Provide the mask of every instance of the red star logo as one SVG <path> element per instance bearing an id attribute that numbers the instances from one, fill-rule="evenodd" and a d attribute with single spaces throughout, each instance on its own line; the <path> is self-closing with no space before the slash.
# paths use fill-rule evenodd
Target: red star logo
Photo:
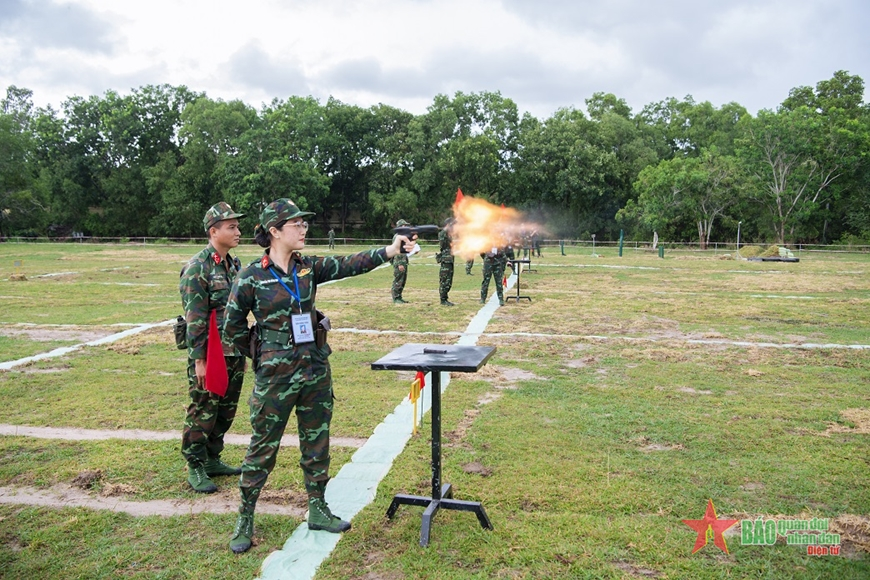
<path id="1" fill-rule="evenodd" d="M 707 544 L 712 535 L 715 545 L 728 554 L 727 546 L 723 534 L 723 532 L 738 523 L 738 520 L 718 520 L 712 500 L 710 498 L 703 519 L 697 520 L 683 520 L 681 521 L 699 533 L 697 537 L 692 553 L 695 553 Z"/>
<path id="2" fill-rule="evenodd" d="M 216 251 L 213 255 L 213 259 L 216 265 L 221 263 L 221 257 Z"/>

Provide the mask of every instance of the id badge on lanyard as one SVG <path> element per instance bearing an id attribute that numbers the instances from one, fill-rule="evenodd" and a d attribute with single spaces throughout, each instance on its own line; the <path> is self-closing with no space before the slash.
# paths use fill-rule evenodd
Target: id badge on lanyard
<path id="1" fill-rule="evenodd" d="M 291 314 L 291 324 L 294 344 L 301 344 L 315 342 L 315 318 L 310 311 L 309 313 Z M 299 285 L 295 263 L 292 272 L 296 289 L 295 293 L 285 284 L 274 270 L 270 268 L 272 274 L 287 291 L 301 306 L 301 297 L 299 293 Z"/>
<path id="2" fill-rule="evenodd" d="M 312 314 L 310 313 L 292 314 L 291 319 L 294 344 L 300 344 L 307 343 L 315 341 L 314 324 L 314 320 Z"/>

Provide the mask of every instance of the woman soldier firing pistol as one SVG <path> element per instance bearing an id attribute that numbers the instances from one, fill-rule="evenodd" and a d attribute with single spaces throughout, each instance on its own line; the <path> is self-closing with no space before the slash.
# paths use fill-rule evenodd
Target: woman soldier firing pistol
<path id="1" fill-rule="evenodd" d="M 328 356 L 332 352 L 324 337 L 329 323 L 323 324 L 315 306 L 317 284 L 368 272 L 404 250 L 409 251 L 414 246 L 407 236 L 398 235 L 390 246 L 343 257 L 310 257 L 301 255 L 309 224 L 302 219 L 315 214 L 302 211 L 289 199 L 277 199 L 263 210 L 255 234 L 257 243 L 266 249 L 261 259 L 241 270 L 233 285 L 226 310 L 223 339 L 241 351 L 250 353 L 247 319 L 249 312 L 253 312 L 259 331 L 259 352 L 254 353 L 255 386 L 250 401 L 252 438 L 241 467 L 239 516 L 229 546 L 234 553 L 246 552 L 252 545 L 254 511 L 259 494 L 275 464 L 280 441 L 291 412 L 295 406 L 305 488 L 309 497 L 308 529 L 339 533 L 350 529 L 350 523 L 332 514 L 324 498 L 329 475 L 329 429 L 333 408 L 333 386 Z"/>

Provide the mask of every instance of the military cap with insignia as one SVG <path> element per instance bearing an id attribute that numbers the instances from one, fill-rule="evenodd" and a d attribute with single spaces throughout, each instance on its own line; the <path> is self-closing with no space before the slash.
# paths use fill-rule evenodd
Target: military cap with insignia
<path id="1" fill-rule="evenodd" d="M 211 227 L 215 226 L 218 222 L 231 219 L 236 219 L 244 217 L 245 214 L 235 212 L 227 202 L 219 202 L 211 207 L 206 213 L 203 219 L 203 223 L 205 231 L 208 232 Z"/>
<path id="2" fill-rule="evenodd" d="M 265 231 L 281 222 L 302 217 L 314 216 L 314 212 L 306 212 L 299 209 L 294 202 L 286 198 L 282 198 L 272 202 L 264 208 L 260 215 L 260 224 Z"/>

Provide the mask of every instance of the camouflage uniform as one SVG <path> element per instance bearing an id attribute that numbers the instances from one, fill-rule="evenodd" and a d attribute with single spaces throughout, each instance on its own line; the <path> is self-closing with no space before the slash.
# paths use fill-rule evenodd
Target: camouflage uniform
<path id="1" fill-rule="evenodd" d="M 439 291 L 440 299 L 442 304 L 449 304 L 448 298 L 448 294 L 452 287 L 454 271 L 454 258 L 451 247 L 452 241 L 447 226 L 439 232 L 439 247 L 438 260 L 440 264 L 439 279 Z"/>
<path id="2" fill-rule="evenodd" d="M 334 229 L 332 228 L 331 227 L 328 233 L 328 245 L 329 249 L 334 249 L 335 235 Z"/>
<path id="3" fill-rule="evenodd" d="M 391 288 L 391 295 L 394 301 L 403 300 L 402 294 L 406 283 L 408 271 L 409 259 L 407 254 L 399 254 L 391 259 L 393 267 L 393 280 Z"/>
<path id="4" fill-rule="evenodd" d="M 540 236 L 538 232 L 534 231 L 531 236 L 531 255 L 536 255 L 537 257 L 541 257 L 541 253 Z"/>
<path id="5" fill-rule="evenodd" d="M 471 275 L 472 268 L 474 263 L 473 259 L 466 261 L 465 266 L 465 270 L 467 275 Z"/>
<path id="6" fill-rule="evenodd" d="M 223 397 L 199 387 L 195 371 L 195 360 L 206 358 L 209 319 L 211 311 L 215 310 L 219 329 L 223 320 L 230 289 L 241 266 L 238 259 L 227 254 L 224 260 L 211 244 L 191 258 L 181 271 L 179 288 L 187 324 L 188 363 L 187 370 L 191 402 L 188 408 L 183 428 L 181 453 L 192 467 L 205 465 L 210 459 L 219 460 L 224 447 L 224 435 L 230 428 L 235 416 L 244 376 L 244 357 L 231 346 L 223 345 L 229 380 L 227 391 Z M 230 219 L 243 215 L 234 213 L 228 205 L 221 203 L 210 209 L 204 220 L 205 231 L 223 219 Z"/>
<path id="7" fill-rule="evenodd" d="M 409 258 L 407 254 L 399 254 L 390 259 L 393 266 L 393 280 L 391 288 L 391 295 L 394 302 L 404 302 L 402 295 L 406 283 L 409 264 Z M 396 223 L 396 227 L 406 226 L 410 225 L 407 221 L 399 219 Z"/>
<path id="8" fill-rule="evenodd" d="M 495 253 L 489 252 L 480 256 L 483 258 L 483 278 L 481 286 L 481 303 L 486 301 L 490 279 L 490 277 L 494 278 L 496 291 L 500 305 L 504 305 L 503 288 L 503 280 L 506 266 L 508 261 L 514 259 L 514 254 L 511 247 L 498 249 Z"/>
<path id="9" fill-rule="evenodd" d="M 247 316 L 251 311 L 260 327 L 261 344 L 259 356 L 255 363 L 256 381 L 250 401 L 252 437 L 242 468 L 240 483 L 241 498 L 240 513 L 253 513 L 261 489 L 274 466 L 281 439 L 291 412 L 295 407 L 301 454 L 300 464 L 309 497 L 322 498 L 329 478 L 329 430 L 333 407 L 332 379 L 328 356 L 332 351 L 326 342 L 321 349 L 313 342 L 293 346 L 290 314 L 314 312 L 317 284 L 367 272 L 386 262 L 386 250 L 378 249 L 343 257 L 310 258 L 297 253 L 292 254 L 289 274 L 271 261 L 268 249 L 262 258 L 241 271 L 231 291 L 224 329 L 224 339 L 240 349 L 248 349 Z M 286 285 L 297 292 L 301 301 L 290 295 L 272 274 L 271 267 Z"/>

